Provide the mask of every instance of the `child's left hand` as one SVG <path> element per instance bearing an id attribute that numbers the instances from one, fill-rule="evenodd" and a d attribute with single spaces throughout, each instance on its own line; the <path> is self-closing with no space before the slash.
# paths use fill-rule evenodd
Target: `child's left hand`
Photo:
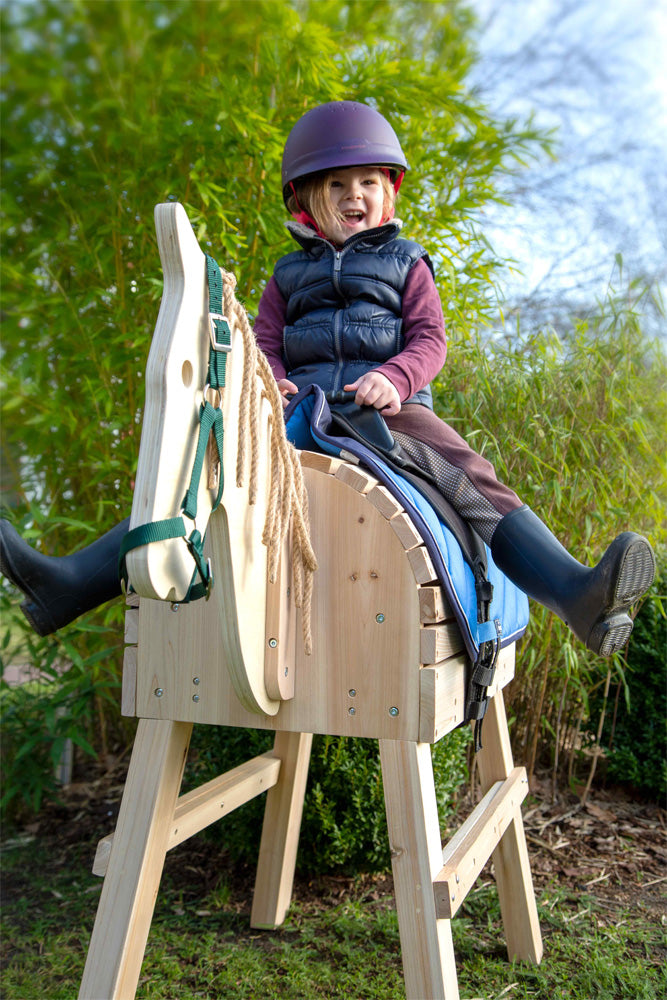
<path id="1" fill-rule="evenodd" d="M 371 371 L 350 384 L 344 386 L 345 391 L 356 391 L 355 401 L 357 405 L 366 405 L 375 407 L 386 416 L 392 416 L 400 412 L 401 406 L 399 393 L 393 384 L 387 377 L 376 371 Z"/>

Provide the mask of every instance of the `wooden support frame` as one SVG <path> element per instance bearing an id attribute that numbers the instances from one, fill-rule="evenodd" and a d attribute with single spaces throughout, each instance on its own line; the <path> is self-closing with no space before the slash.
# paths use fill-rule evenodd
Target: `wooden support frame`
<path id="1" fill-rule="evenodd" d="M 506 780 L 495 782 L 443 851 L 443 866 L 435 879 L 433 885 L 437 917 L 452 918 L 466 897 L 484 866 L 512 821 L 518 807 L 528 792 L 526 768 L 516 767 Z"/>
<path id="2" fill-rule="evenodd" d="M 437 918 L 432 884 L 442 864 L 441 846 L 430 744 L 380 740 L 380 754 L 385 794 L 385 800 L 407 1000 L 458 1000 L 459 992 L 450 921 Z"/>
<path id="3" fill-rule="evenodd" d="M 193 724 L 172 721 L 140 720 L 137 732 L 114 840 L 89 948 L 79 995 L 80 1000 L 118 1000 L 135 994 L 168 844 L 169 826 L 174 813 Z"/>
<path id="4" fill-rule="evenodd" d="M 518 805 L 514 810 L 512 818 L 492 855 L 509 958 L 540 964 L 543 953 L 543 946 L 521 811 Z M 476 757 L 483 791 L 487 792 L 496 781 L 504 781 L 512 774 L 513 766 L 509 733 L 502 690 L 490 700 L 484 721 L 483 746 Z"/>
<path id="5" fill-rule="evenodd" d="M 459 997 L 450 922 L 491 854 L 494 860 L 509 956 L 539 962 L 542 946 L 520 810 L 528 786 L 524 769 L 513 766 L 501 690 L 514 675 L 515 646 L 500 652 L 478 759 L 484 798 L 448 845 L 441 847 L 430 746 L 463 722 L 468 661 L 451 610 L 439 586 L 431 578 L 430 558 L 420 540 L 405 524 L 393 499 L 365 472 L 325 456 L 306 455 L 304 461 L 310 489 L 318 494 L 320 520 L 326 497 L 344 506 L 353 523 L 382 537 L 382 521 L 389 521 L 388 544 L 399 546 L 391 564 L 411 567 L 400 585 L 410 594 L 409 618 L 414 624 L 407 656 L 394 656 L 393 677 L 410 678 L 412 712 L 408 728 L 397 726 L 385 712 L 370 718 L 368 734 L 379 739 L 407 998 L 455 1000 Z M 276 729 L 274 749 L 178 798 L 182 768 L 193 721 L 141 720 L 117 831 L 99 843 L 94 872 L 107 875 L 82 985 L 81 997 L 131 997 L 136 986 L 166 851 L 265 790 L 267 798 L 251 917 L 253 928 L 274 928 L 283 923 L 291 898 L 312 735 L 299 727 L 308 717 L 318 724 L 318 731 L 354 734 L 358 721 L 348 708 L 370 703 L 370 692 L 347 691 L 337 718 L 310 713 L 309 703 L 318 688 L 300 687 L 314 665 L 288 653 L 294 642 L 294 620 L 286 610 L 283 580 L 269 602 L 265 629 L 279 637 L 280 658 L 264 660 L 267 685 L 284 698 L 276 716 L 245 716 L 228 689 L 222 701 L 231 715 L 214 721 Z M 176 660 L 198 662 L 195 698 L 187 698 L 199 711 L 215 662 L 200 638 L 216 628 L 215 609 L 195 605 L 196 623 L 185 628 L 167 606 L 131 598 L 127 609 L 123 707 L 131 715 L 136 707 L 141 656 L 149 652 L 153 687 L 161 682 L 152 671 L 171 638 L 177 637 Z M 325 663 L 323 677 L 337 677 L 337 660 Z M 288 684 L 283 683 L 284 665 L 297 664 Z M 130 864 L 121 877 L 119 860 L 130 853 Z M 142 799 L 138 811 L 130 805 L 137 795 Z M 397 583 L 384 569 L 378 575 Z"/>
<path id="6" fill-rule="evenodd" d="M 437 583 L 433 563 L 422 537 L 394 497 L 368 472 L 341 459 L 302 452 L 303 481 L 309 496 L 311 541 L 321 568 L 314 582 L 311 622 L 315 655 L 307 656 L 296 638 L 299 622 L 289 584 L 289 541 L 284 544 L 278 578 L 270 583 L 263 517 L 274 484 L 269 459 L 271 405 L 254 372 L 260 410 L 253 431 L 257 476 L 252 501 L 241 481 L 243 446 L 235 434 L 225 433 L 222 462 L 230 474 L 206 540 L 218 580 L 210 599 L 179 607 L 193 574 L 192 560 L 181 536 L 131 549 L 127 556 L 128 575 L 143 600 L 129 600 L 121 710 L 140 719 L 115 835 L 100 842 L 94 870 L 106 873 L 80 992 L 81 1000 L 119 1000 L 134 997 L 166 853 L 169 849 L 263 791 L 268 791 L 251 919 L 253 927 L 276 927 L 283 921 L 291 897 L 312 733 L 371 737 L 379 741 L 408 1000 L 459 1000 L 450 919 L 492 851 L 510 956 L 540 961 L 541 943 L 520 808 L 527 785 L 523 769 L 513 769 L 501 690 L 514 674 L 514 647 L 500 655 L 478 763 L 485 798 L 442 853 L 430 745 L 463 722 L 468 658 L 453 614 Z M 211 332 L 206 261 L 182 206 L 172 203 L 156 207 L 156 231 L 165 274 L 164 293 L 146 372 L 146 401 L 131 526 L 179 516 L 187 478 L 193 463 Z M 178 798 L 193 723 L 271 729 L 276 733 L 274 749 Z M 227 427 L 238 420 L 245 377 L 244 324 L 227 305 L 230 343 L 211 345 L 226 354 L 225 389 L 215 396 Z M 199 482 L 197 530 L 203 533 L 214 505 L 216 463 Z"/>

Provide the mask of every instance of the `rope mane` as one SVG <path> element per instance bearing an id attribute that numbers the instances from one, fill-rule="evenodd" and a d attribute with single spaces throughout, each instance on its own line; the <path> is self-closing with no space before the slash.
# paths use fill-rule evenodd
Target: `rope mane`
<path id="1" fill-rule="evenodd" d="M 259 422 L 261 397 L 267 398 L 271 406 L 270 435 L 270 487 L 262 540 L 268 550 L 269 581 L 275 582 L 283 540 L 292 522 L 292 553 L 291 568 L 295 605 L 301 609 L 304 648 L 307 654 L 312 653 L 311 608 L 314 572 L 317 568 L 317 561 L 311 544 L 307 494 L 298 453 L 286 436 L 282 400 L 267 358 L 258 347 L 246 312 L 235 296 L 236 276 L 221 269 L 224 313 L 229 319 L 233 317 L 242 333 L 244 350 L 243 378 L 238 419 L 238 446 L 236 476 L 237 487 L 243 485 L 250 436 L 249 504 L 255 504 L 257 496 L 260 426 Z M 258 379 L 263 387 L 260 394 Z"/>

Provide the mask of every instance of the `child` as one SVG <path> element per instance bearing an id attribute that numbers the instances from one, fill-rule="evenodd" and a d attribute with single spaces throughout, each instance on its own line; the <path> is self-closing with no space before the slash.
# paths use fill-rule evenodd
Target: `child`
<path id="1" fill-rule="evenodd" d="M 344 101 L 322 105 L 306 113 L 295 125 L 285 145 L 282 176 L 284 201 L 295 220 L 287 225 L 300 248 L 279 260 L 262 297 L 255 326 L 256 340 L 269 359 L 283 398 L 314 382 L 327 391 L 354 390 L 356 404 L 373 406 L 382 413 L 393 436 L 414 461 L 434 476 L 443 495 L 488 543 L 497 566 L 527 594 L 558 614 L 589 649 L 607 657 L 623 647 L 633 627 L 628 608 L 651 586 L 655 568 L 651 546 L 642 536 L 626 531 L 611 544 L 596 568 L 588 568 L 576 561 L 514 492 L 498 481 L 493 467 L 433 412 L 429 381 L 442 369 L 446 353 L 444 321 L 428 255 L 420 245 L 400 237 L 400 223 L 393 218 L 395 198 L 408 165 L 393 129 L 378 112 L 362 104 Z M 118 546 L 122 525 L 81 553 L 60 560 L 38 555 L 4 521 L 0 534 L 1 570 L 29 596 L 22 607 L 36 629 L 44 635 L 96 605 L 99 587 L 91 599 L 84 593 L 98 545 L 104 559 Z M 66 570 L 67 586 L 60 585 L 59 563 Z M 119 586 L 110 572 L 108 586 Z M 54 610 L 52 593 L 61 599 Z"/>

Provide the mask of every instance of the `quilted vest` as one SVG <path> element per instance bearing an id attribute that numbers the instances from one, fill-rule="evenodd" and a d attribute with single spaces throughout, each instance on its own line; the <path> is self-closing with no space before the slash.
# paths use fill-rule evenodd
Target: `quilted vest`
<path id="1" fill-rule="evenodd" d="M 399 237 L 400 225 L 393 222 L 353 236 L 339 249 L 300 223 L 288 223 L 288 229 L 303 248 L 281 258 L 276 265 L 273 276 L 286 303 L 286 323 L 283 333 L 283 346 L 288 378 L 300 388 L 313 383 L 327 391 L 337 391 L 400 352 L 405 344 L 402 329 L 402 296 L 408 274 L 416 262 L 423 258 L 431 268 L 427 253 L 419 244 Z M 419 402 L 432 408 L 431 389 L 427 386 L 416 393 L 408 402 Z"/>

